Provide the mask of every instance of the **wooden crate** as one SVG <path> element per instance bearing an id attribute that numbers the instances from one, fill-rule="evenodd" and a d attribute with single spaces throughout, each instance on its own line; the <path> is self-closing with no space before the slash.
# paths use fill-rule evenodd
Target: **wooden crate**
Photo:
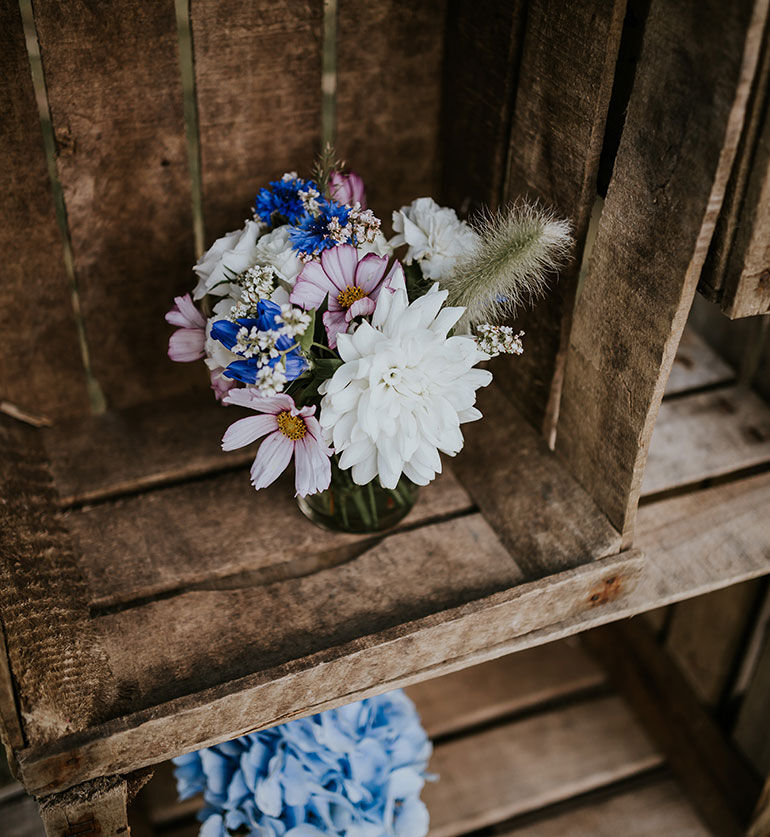
<path id="1" fill-rule="evenodd" d="M 28 790 L 41 797 L 50 834 L 64 833 L 67 818 L 97 817 L 104 833 L 121 827 L 128 775 L 183 752 L 560 637 L 769 572 L 756 510 L 770 492 L 764 476 L 695 499 L 646 505 L 636 517 L 653 426 L 727 192 L 744 165 L 760 166 L 757 99 L 765 72 L 767 2 L 652 2 L 646 15 L 618 0 L 495 2 L 351 3 L 290 0 L 229 4 L 213 0 L 47 4 L 34 0 L 26 31 L 15 3 L 0 9 L 3 114 L 2 239 L 9 255 L 0 289 L 0 481 L 2 492 L 0 714 L 14 769 Z M 164 312 L 170 298 L 188 288 L 201 208 L 207 241 L 236 223 L 258 185 L 290 168 L 308 168 L 321 140 L 323 45 L 336 41 L 335 96 L 337 146 L 370 185 L 371 204 L 380 213 L 421 194 L 434 194 L 464 211 L 529 194 L 573 218 L 578 244 L 575 258 L 547 299 L 520 319 L 528 339 L 525 356 L 495 369 L 497 384 L 479 398 L 485 421 L 468 429 L 465 449 L 394 533 L 376 538 L 318 532 L 291 507 L 285 482 L 255 496 L 243 476 L 246 456 L 220 453 L 217 440 L 236 412 L 211 404 L 197 369 L 166 363 Z M 27 50 L 40 55 L 55 177 L 49 177 Z M 597 188 L 608 183 L 591 255 L 578 290 L 578 275 Z M 708 537 L 741 547 L 701 552 L 693 545 Z M 733 526 L 719 515 L 727 502 L 745 511 Z M 665 410 L 677 444 L 677 409 Z M 765 302 L 741 280 L 741 297 Z M 669 477 L 655 488 L 662 503 Z M 678 475 L 687 485 L 703 473 Z M 751 229 L 767 228 L 760 212 Z"/>

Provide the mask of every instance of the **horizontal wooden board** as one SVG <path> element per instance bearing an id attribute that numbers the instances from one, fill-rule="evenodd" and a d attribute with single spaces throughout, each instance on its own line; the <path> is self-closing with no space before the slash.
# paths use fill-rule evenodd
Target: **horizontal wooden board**
<path id="1" fill-rule="evenodd" d="M 642 490 L 643 495 L 654 494 L 765 463 L 770 461 L 770 406 L 749 390 L 736 387 L 688 396 L 664 402 L 661 406 L 652 439 Z"/>
<path id="2" fill-rule="evenodd" d="M 664 398 L 684 393 L 691 390 L 731 383 L 735 377 L 735 372 L 693 328 L 686 326 L 683 332 L 665 389 Z"/>
<path id="3" fill-rule="evenodd" d="M 431 837 L 453 837 L 565 799 L 627 777 L 660 764 L 662 759 L 621 700 L 612 696 L 540 714 L 451 742 L 437 748 L 429 768 L 441 777 L 436 784 L 425 786 L 423 798 L 431 813 Z"/>
<path id="4" fill-rule="evenodd" d="M 604 682 L 604 674 L 574 641 L 562 641 L 527 650 L 407 687 L 407 693 L 415 703 L 423 726 L 430 737 L 434 739 L 512 714 L 535 709 L 547 702 L 598 686 Z M 142 791 L 136 803 L 144 818 L 157 826 L 165 825 L 199 808 L 200 797 L 180 803 L 177 799 L 171 764 L 166 762 L 155 771 L 152 779 Z"/>
<path id="5" fill-rule="evenodd" d="M 662 779 L 653 783 L 618 792 L 598 800 L 591 800 L 549 817 L 524 825 L 495 831 L 501 837 L 596 837 L 650 837 L 654 835 L 668 835 L 672 837 L 711 837 L 712 832 L 703 825 L 680 788 L 672 779 Z"/>

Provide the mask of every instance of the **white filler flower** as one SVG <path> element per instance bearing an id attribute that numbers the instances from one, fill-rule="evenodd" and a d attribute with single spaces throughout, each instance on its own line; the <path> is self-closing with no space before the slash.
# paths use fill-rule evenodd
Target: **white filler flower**
<path id="1" fill-rule="evenodd" d="M 426 485 L 441 471 L 440 451 L 453 456 L 464 446 L 460 424 L 482 417 L 474 406 L 477 388 L 490 384 L 492 373 L 472 367 L 488 357 L 471 337 L 446 335 L 464 312 L 464 308 L 441 308 L 448 294 L 436 286 L 410 305 L 405 290 L 381 292 L 371 323 L 363 321 L 352 334 L 339 334 L 337 348 L 344 363 L 320 388 L 322 395 L 320 423 L 326 439 L 340 455 L 340 468 L 352 468 L 353 482 L 364 486 L 378 475 L 383 488 L 395 488 L 402 473 L 417 484 Z"/>
<path id="2" fill-rule="evenodd" d="M 460 220 L 453 209 L 439 206 L 431 197 L 417 198 L 410 205 L 393 212 L 393 228 L 396 234 L 389 242 L 393 249 L 407 243 L 408 249 L 404 260 L 407 265 L 415 261 L 419 262 L 424 276 L 429 279 L 442 280 L 453 272 L 459 260 L 476 247 L 479 237 L 468 224 Z"/>

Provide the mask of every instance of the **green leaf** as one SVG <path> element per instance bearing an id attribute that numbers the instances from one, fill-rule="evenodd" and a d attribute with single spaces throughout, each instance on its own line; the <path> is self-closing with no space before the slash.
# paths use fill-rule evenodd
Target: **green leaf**
<path id="1" fill-rule="evenodd" d="M 316 313 L 315 309 L 312 309 L 308 312 L 311 319 L 304 333 L 297 338 L 298 341 L 301 348 L 306 355 L 310 355 L 310 350 L 314 339 L 315 327 L 315 317 Z"/>

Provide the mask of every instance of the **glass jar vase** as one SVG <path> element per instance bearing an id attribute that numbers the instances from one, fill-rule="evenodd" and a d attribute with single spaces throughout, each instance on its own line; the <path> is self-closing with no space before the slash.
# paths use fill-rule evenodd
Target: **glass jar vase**
<path id="1" fill-rule="evenodd" d="M 378 532 L 393 526 L 405 517 L 414 505 L 418 494 L 418 487 L 403 475 L 394 489 L 381 488 L 378 477 L 362 487 L 354 483 L 349 469 L 343 471 L 339 468 L 337 455 L 331 458 L 332 477 L 329 488 L 315 494 L 297 498 L 299 508 L 306 517 L 321 527 L 333 530 L 354 533 Z"/>

